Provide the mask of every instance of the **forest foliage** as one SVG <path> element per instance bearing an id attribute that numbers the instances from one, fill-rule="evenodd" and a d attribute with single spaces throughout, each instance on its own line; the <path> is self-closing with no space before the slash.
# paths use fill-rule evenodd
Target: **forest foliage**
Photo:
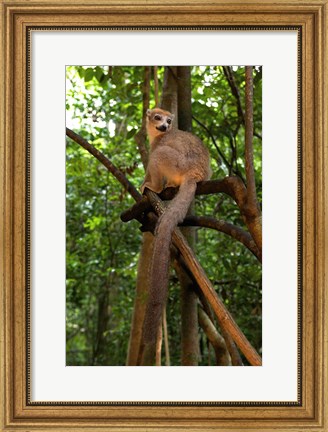
<path id="1" fill-rule="evenodd" d="M 125 224 L 120 219 L 120 214 L 135 202 L 114 177 L 93 156 L 67 138 L 66 158 L 66 365 L 124 365 L 126 361 L 134 300 L 141 235 L 139 223 L 135 220 Z M 102 152 L 122 171 L 138 190 L 144 178 L 144 169 L 134 137 L 140 128 L 142 120 L 143 81 L 144 67 L 68 66 L 67 70 L 66 103 L 66 124 Z M 245 130 L 243 120 L 245 101 L 245 67 L 198 66 L 191 68 L 193 133 L 201 138 L 210 151 L 213 174 L 212 179 L 221 179 L 230 175 L 239 176 L 245 183 Z M 201 227 L 197 230 L 196 255 L 220 297 L 252 345 L 261 353 L 262 339 L 262 274 L 260 262 L 245 246 L 225 234 Z M 246 229 L 238 207 L 229 196 L 223 194 L 196 196 L 195 211 L 197 215 L 212 216 Z M 254 164 L 257 196 L 260 204 L 262 196 L 262 75 L 260 66 L 253 69 L 254 89 Z M 180 365 L 180 293 L 177 276 L 171 271 L 167 316 L 171 361 L 172 365 Z M 201 355 L 200 365 L 215 365 L 215 356 L 203 332 L 199 340 Z M 158 67 L 159 90 L 163 85 L 164 67 Z M 154 86 L 151 85 L 151 107 L 154 107 Z"/>

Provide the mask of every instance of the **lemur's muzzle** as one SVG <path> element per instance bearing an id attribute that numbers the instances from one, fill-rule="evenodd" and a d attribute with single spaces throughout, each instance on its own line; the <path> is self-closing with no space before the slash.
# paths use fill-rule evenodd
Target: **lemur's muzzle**
<path id="1" fill-rule="evenodd" d="M 167 126 L 164 124 L 162 124 L 162 125 L 158 127 L 156 125 L 156 129 L 162 132 L 165 132 L 166 131 L 168 126 Z"/>

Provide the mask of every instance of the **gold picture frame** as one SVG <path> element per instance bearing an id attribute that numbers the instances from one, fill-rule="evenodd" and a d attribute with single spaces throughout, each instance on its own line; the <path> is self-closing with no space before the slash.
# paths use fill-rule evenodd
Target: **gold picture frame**
<path id="1" fill-rule="evenodd" d="M 25 2 L 0 0 L 2 25 L 1 32 L 1 174 L 1 203 L 3 224 L 1 224 L 1 318 L 1 392 L 1 430 L 16 431 L 20 430 L 93 431 L 98 428 L 104 431 L 217 431 L 221 430 L 240 431 L 328 431 L 328 391 L 327 323 L 328 313 L 325 292 L 328 270 L 327 249 L 327 216 L 328 190 L 325 186 L 328 180 L 327 113 L 327 14 L 328 0 L 310 1 L 282 0 L 262 2 L 257 0 L 227 2 L 223 0 L 164 0 L 160 3 L 153 0 L 90 0 L 81 4 L 74 0 L 44 0 Z M 27 34 L 30 27 L 50 28 L 130 27 L 166 27 L 175 27 L 219 26 L 249 28 L 257 26 L 267 30 L 275 26 L 299 28 L 301 39 L 301 90 L 300 99 L 302 154 L 302 183 L 307 186 L 303 191 L 301 216 L 303 221 L 302 242 L 302 282 L 301 361 L 299 369 L 300 399 L 297 403 L 253 403 L 216 404 L 196 403 L 187 405 L 172 403 L 162 405 L 154 403 L 52 403 L 34 404 L 28 398 L 29 370 L 27 347 L 29 335 L 27 320 L 29 309 L 26 286 L 28 278 L 27 247 L 29 240 L 29 229 L 26 222 L 29 199 L 26 188 L 29 169 L 27 148 L 28 136 L 27 114 L 29 109 L 27 65 Z"/>

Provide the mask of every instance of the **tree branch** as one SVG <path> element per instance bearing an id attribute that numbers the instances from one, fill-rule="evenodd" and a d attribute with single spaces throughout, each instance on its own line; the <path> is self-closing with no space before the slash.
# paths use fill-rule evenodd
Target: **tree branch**
<path id="1" fill-rule="evenodd" d="M 240 94 L 239 89 L 236 82 L 232 68 L 229 66 L 223 66 L 223 70 L 226 77 L 229 85 L 231 89 L 233 95 L 235 96 L 237 104 L 237 112 L 239 117 L 239 121 L 235 132 L 236 135 L 238 131 L 241 124 L 245 125 L 245 114 L 242 106 Z M 253 131 L 254 136 L 262 140 L 262 136 L 259 132 Z"/>
<path id="2" fill-rule="evenodd" d="M 239 177 L 231 176 L 232 177 L 227 177 L 222 180 L 215 180 L 200 182 L 197 184 L 196 195 L 204 195 L 222 192 L 233 198 L 240 210 L 246 225 L 256 244 L 258 251 L 255 255 L 261 260 L 262 249 L 261 216 L 257 206 L 254 211 L 254 206 L 249 206 L 247 196 L 247 190 L 243 182 Z M 121 220 L 124 222 L 134 219 L 140 220 L 141 217 L 151 209 L 150 203 L 142 199 L 141 202 L 136 204 L 121 214 Z M 178 190 L 177 188 L 166 188 L 160 195 L 160 199 L 168 200 L 174 197 Z"/>
<path id="3" fill-rule="evenodd" d="M 147 132 L 146 121 L 146 112 L 149 107 L 150 99 L 150 74 L 151 70 L 150 66 L 145 66 L 144 70 L 143 93 L 143 100 L 142 121 L 142 125 L 140 129 L 136 134 L 134 138 L 138 146 L 142 162 L 145 169 L 146 169 L 148 162 L 148 151 L 146 145 Z"/>
<path id="4" fill-rule="evenodd" d="M 224 339 L 231 358 L 232 365 L 235 366 L 243 366 L 243 363 L 241 357 L 237 348 L 233 340 L 230 335 L 225 329 L 221 329 L 222 335 Z"/>
<path id="5" fill-rule="evenodd" d="M 154 76 L 154 92 L 155 106 L 158 107 L 159 105 L 159 93 L 158 76 L 158 66 L 154 66 L 153 68 Z"/>
<path id="6" fill-rule="evenodd" d="M 199 323 L 206 335 L 209 341 L 213 347 L 215 353 L 217 365 L 222 366 L 227 366 L 231 365 L 231 361 L 229 353 L 224 339 L 219 333 L 210 319 L 204 310 L 200 307 L 198 307 L 198 317 Z"/>
<path id="7" fill-rule="evenodd" d="M 262 229 L 261 214 L 257 199 L 256 191 L 255 174 L 253 156 L 253 70 L 252 66 L 246 66 L 245 75 L 246 73 L 245 84 L 246 114 L 245 115 L 245 164 L 247 188 L 246 191 L 246 202 L 243 206 L 243 212 L 248 228 L 254 239 L 260 251 L 262 248 Z"/>
<path id="8" fill-rule="evenodd" d="M 233 177 L 227 177 L 221 180 L 213 180 L 200 182 L 197 184 L 196 195 L 205 195 L 218 193 L 222 192 L 228 195 L 234 199 L 238 206 L 242 206 L 246 201 L 246 189 L 240 178 L 231 176 Z M 144 197 L 130 208 L 121 214 L 121 219 L 123 222 L 127 222 L 133 219 L 137 219 L 139 215 L 152 209 L 148 199 Z M 162 191 L 159 197 L 164 200 L 171 200 L 176 194 L 179 189 L 170 187 Z"/>
<path id="9" fill-rule="evenodd" d="M 238 86 L 237 86 L 233 72 L 230 66 L 223 66 L 223 68 L 224 74 L 227 80 L 230 87 L 232 93 L 236 100 L 237 104 L 237 108 L 238 116 L 240 117 L 241 123 L 245 124 L 245 115 L 242 106 L 241 99 Z"/>
<path id="10" fill-rule="evenodd" d="M 204 129 L 207 133 L 211 139 L 211 140 L 219 155 L 225 164 L 229 171 L 230 172 L 232 167 L 230 165 L 228 161 L 223 153 L 219 147 L 212 133 L 205 124 L 204 124 L 194 116 L 192 116 L 192 119 Z"/>
<path id="11" fill-rule="evenodd" d="M 170 112 L 175 115 L 173 122 L 173 127 L 176 127 L 178 118 L 177 115 L 177 91 L 176 66 L 166 66 L 164 69 L 164 75 L 163 86 L 160 104 L 161 108 Z"/>
<path id="12" fill-rule="evenodd" d="M 261 262 L 261 253 L 258 249 L 251 235 L 238 226 L 222 220 L 218 220 L 212 217 L 204 216 L 187 216 L 181 225 L 186 226 L 196 226 L 213 229 L 228 235 L 241 243 L 251 251 L 256 257 Z"/>
<path id="13" fill-rule="evenodd" d="M 220 328 L 221 333 L 225 340 L 226 346 L 229 352 L 231 360 L 233 366 L 244 366 L 237 348 L 233 340 L 229 334 L 224 328 Z M 202 306 L 206 314 L 213 324 L 214 326 L 215 324 L 213 312 L 204 294 L 196 284 L 195 287 L 195 291 L 198 296 Z M 181 256 L 177 258 L 179 263 L 184 269 L 186 271 L 190 271 L 186 267 L 183 260 Z"/>
<path id="14" fill-rule="evenodd" d="M 245 130 L 245 168 L 246 172 L 247 192 L 248 204 L 252 206 L 257 207 L 257 199 L 256 192 L 255 175 L 253 157 L 253 89 L 253 70 L 252 66 L 246 66 L 245 94 L 246 100 Z"/>

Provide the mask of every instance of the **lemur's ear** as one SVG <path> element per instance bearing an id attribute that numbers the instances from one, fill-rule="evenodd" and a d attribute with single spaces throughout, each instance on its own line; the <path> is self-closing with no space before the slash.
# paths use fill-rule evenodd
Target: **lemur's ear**
<path id="1" fill-rule="evenodd" d="M 150 117 L 151 115 L 151 110 L 149 109 L 147 109 L 146 114 L 147 117 Z"/>
<path id="2" fill-rule="evenodd" d="M 175 116 L 175 114 L 171 114 L 171 119 L 174 120 Z"/>

